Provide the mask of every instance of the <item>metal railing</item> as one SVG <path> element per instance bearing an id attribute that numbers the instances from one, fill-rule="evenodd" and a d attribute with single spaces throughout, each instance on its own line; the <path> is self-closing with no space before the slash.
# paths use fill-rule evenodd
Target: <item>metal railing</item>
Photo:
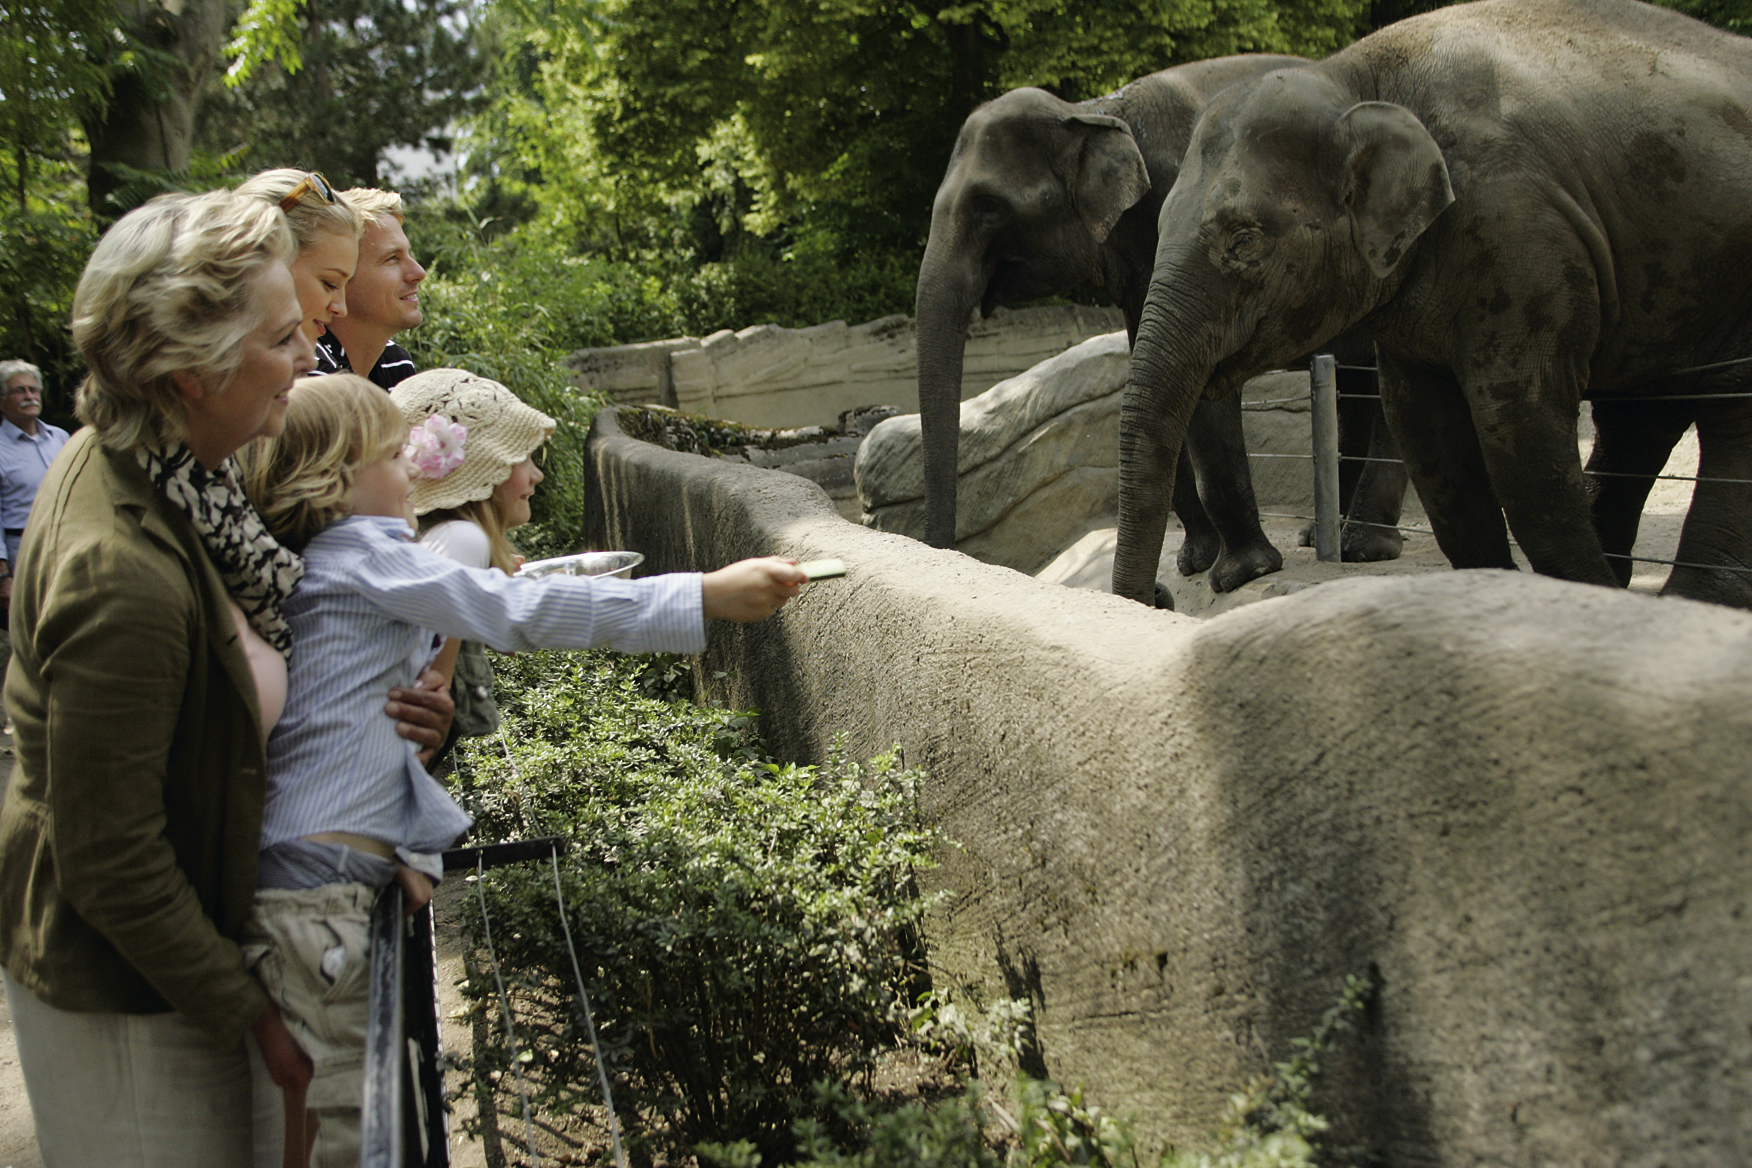
<path id="1" fill-rule="evenodd" d="M 442 1045 L 439 1018 L 436 943 L 430 904 L 409 917 L 400 887 L 392 882 L 379 897 L 372 914 L 372 962 L 361 1118 L 361 1168 L 449 1168 L 448 1109 L 444 1090 Z M 481 872 L 507 864 L 546 860 L 554 864 L 558 896 L 557 857 L 567 850 L 567 840 L 552 837 L 449 850 L 443 854 L 445 872 Z M 499 995 L 509 1031 L 509 1008 L 500 979 Z M 523 1091 L 525 1120 L 529 1122 L 527 1092 Z M 591 1044 L 596 1047 L 592 1021 Z"/>
<path id="2" fill-rule="evenodd" d="M 1338 481 L 1340 463 L 1402 463 L 1402 460 L 1340 454 L 1338 438 L 1338 402 L 1341 397 L 1353 400 L 1380 400 L 1380 394 L 1338 393 L 1336 373 L 1340 367 L 1331 354 L 1315 355 L 1310 364 L 1311 455 L 1250 453 L 1248 458 L 1285 458 L 1307 460 L 1314 466 L 1314 516 L 1264 512 L 1260 515 L 1313 522 L 1316 557 L 1321 562 L 1339 562 L 1341 554 L 1339 543 L 1341 528 L 1347 522 L 1387 528 L 1405 533 L 1433 535 L 1432 529 L 1416 526 L 1375 524 L 1346 518 L 1341 512 Z M 1715 477 L 1584 470 L 1588 476 L 1749 485 L 1752 480 Z M 1714 393 L 1613 397 L 1612 402 L 1719 401 L 1752 398 L 1752 393 Z M 1724 565 L 1704 565 L 1675 560 L 1605 552 L 1609 559 L 1698 569 L 1752 574 L 1752 568 Z M 1752 364 L 1750 357 L 1677 371 L 1671 378 L 1735 369 Z M 1290 398 L 1246 403 L 1251 407 L 1296 404 L 1302 399 Z M 1371 366 L 1343 366 L 1347 369 L 1375 371 Z"/>

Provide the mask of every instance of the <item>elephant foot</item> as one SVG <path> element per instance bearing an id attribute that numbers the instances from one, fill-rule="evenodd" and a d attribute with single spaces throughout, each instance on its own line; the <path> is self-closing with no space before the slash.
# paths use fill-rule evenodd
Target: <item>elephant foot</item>
<path id="1" fill-rule="evenodd" d="M 1400 558 L 1403 548 L 1403 534 L 1397 529 L 1377 525 L 1347 524 L 1342 530 L 1340 543 L 1341 561 L 1357 563 L 1393 560 Z"/>
<path id="2" fill-rule="evenodd" d="M 1261 576 L 1280 570 L 1282 566 L 1282 556 L 1272 544 L 1263 542 L 1232 550 L 1226 549 L 1210 570 L 1209 580 L 1214 591 L 1220 593 L 1229 592 Z"/>
<path id="3" fill-rule="evenodd" d="M 1742 609 L 1752 609 L 1752 576 L 1744 572 L 1698 568 L 1675 567 L 1660 594 Z"/>
<path id="4" fill-rule="evenodd" d="M 1222 549 L 1221 539 L 1214 531 L 1209 533 L 1196 533 L 1188 531 L 1175 560 L 1181 576 L 1190 576 L 1209 569 L 1218 562 Z"/>
<path id="5" fill-rule="evenodd" d="M 1168 589 L 1159 581 L 1154 585 L 1154 607 L 1159 610 L 1175 611 L 1175 606 L 1172 595 Z"/>
<path id="6" fill-rule="evenodd" d="M 1341 561 L 1358 563 L 1399 559 L 1403 549 L 1403 536 L 1397 529 L 1357 524 L 1347 524 L 1341 529 L 1340 543 Z M 1311 523 L 1299 531 L 1297 547 L 1315 547 L 1315 525 Z"/>

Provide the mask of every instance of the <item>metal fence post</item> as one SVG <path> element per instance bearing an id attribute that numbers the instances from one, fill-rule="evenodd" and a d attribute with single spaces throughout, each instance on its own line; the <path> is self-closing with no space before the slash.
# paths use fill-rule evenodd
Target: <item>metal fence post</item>
<path id="1" fill-rule="evenodd" d="M 1311 366 L 1311 409 L 1314 468 L 1315 546 L 1319 562 L 1336 562 L 1340 560 L 1339 448 L 1337 404 L 1336 358 L 1329 353 L 1314 356 Z"/>
<path id="2" fill-rule="evenodd" d="M 403 974 L 403 898 L 400 886 L 391 882 L 378 898 L 372 917 L 371 1006 L 367 1026 L 362 1107 L 360 1162 L 363 1168 L 402 1168 L 404 1161 L 404 1113 L 402 1107 L 403 1068 L 405 1064 Z"/>

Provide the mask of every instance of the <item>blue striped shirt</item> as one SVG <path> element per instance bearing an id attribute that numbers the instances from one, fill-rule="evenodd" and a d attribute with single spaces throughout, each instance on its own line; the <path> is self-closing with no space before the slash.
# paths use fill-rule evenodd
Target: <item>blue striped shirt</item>
<path id="1" fill-rule="evenodd" d="M 502 651 L 606 646 L 625 651 L 699 652 L 706 646 L 700 574 L 689 573 L 628 580 L 558 576 L 521 580 L 492 569 L 471 569 L 413 543 L 412 533 L 401 519 L 358 515 L 342 520 L 317 535 L 304 552 L 306 574 L 284 609 L 293 637 L 286 707 L 270 738 L 263 847 L 319 832 L 349 832 L 427 853 L 442 850 L 468 828 L 470 821 L 419 763 L 414 744 L 399 737 L 383 709 L 390 688 L 410 685 L 434 655 L 439 635 L 476 639 Z"/>

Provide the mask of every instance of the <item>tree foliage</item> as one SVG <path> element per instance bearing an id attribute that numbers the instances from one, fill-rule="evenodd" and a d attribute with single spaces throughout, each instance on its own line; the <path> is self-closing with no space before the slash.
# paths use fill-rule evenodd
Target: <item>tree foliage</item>
<path id="1" fill-rule="evenodd" d="M 417 209 L 413 238 L 465 232 L 496 243 L 487 260 L 523 282 L 504 303 L 543 306 L 571 297 L 541 330 L 556 349 L 774 321 L 794 325 L 907 311 L 932 197 L 957 129 L 972 105 L 1021 84 L 1041 85 L 1072 100 L 1097 95 L 1147 71 L 1206 56 L 1257 49 L 1321 56 L 1369 29 L 1440 5 L 1440 0 L 991 0 L 944 4 L 927 0 L 367 0 L 144 0 L 13 0 L 0 10 L 0 347 L 38 361 L 64 386 L 76 371 L 63 326 L 76 277 L 100 223 L 162 189 L 216 186 L 268 165 L 310 165 L 341 185 L 396 183 L 385 159 L 396 146 L 459 146 L 466 152 L 461 194 Z M 210 69 L 193 155 L 134 130 L 188 116 L 186 91 L 224 44 L 236 64 L 228 89 Z M 1665 0 L 1674 7 L 1733 31 L 1752 31 L 1752 0 Z M 96 217 L 81 206 L 80 183 L 100 202 Z M 202 35 L 177 31 L 197 11 Z"/>
<path id="2" fill-rule="evenodd" d="M 479 85 L 474 29 L 476 4 L 461 0 L 255 0 L 239 22 L 230 45 L 236 59 L 224 82 L 209 85 L 202 117 L 200 145 L 245 172 L 289 164 L 319 170 L 341 187 L 386 185 L 385 160 L 391 147 L 449 147 L 452 124 L 472 111 Z"/>
<path id="3" fill-rule="evenodd" d="M 1316 0 L 1289 6 L 1258 0 L 994 0 L 945 6 L 916 0 L 682 0 L 656 6 L 624 0 L 550 0 L 518 45 L 518 69 L 496 106 L 498 136 L 525 175 L 545 183 L 560 169 L 596 179 L 572 193 L 584 204 L 664 203 L 686 221 L 700 260 L 719 260 L 753 237 L 807 250 L 914 249 L 922 237 L 933 192 L 959 124 L 975 105 L 1017 85 L 1041 85 L 1073 101 L 1098 95 L 1145 73 L 1183 61 L 1241 51 L 1324 53 L 1347 43 L 1362 29 L 1366 11 L 1360 0 Z M 638 190 L 630 192 L 614 176 L 637 176 Z"/>
<path id="4" fill-rule="evenodd" d="M 42 366 L 51 383 L 73 363 L 64 325 L 74 286 L 96 234 L 85 205 L 81 118 L 102 110 L 109 88 L 109 73 L 102 61 L 114 43 L 114 17 L 108 0 L 10 0 L 0 12 L 0 187 L 0 357 L 20 357 Z"/>

